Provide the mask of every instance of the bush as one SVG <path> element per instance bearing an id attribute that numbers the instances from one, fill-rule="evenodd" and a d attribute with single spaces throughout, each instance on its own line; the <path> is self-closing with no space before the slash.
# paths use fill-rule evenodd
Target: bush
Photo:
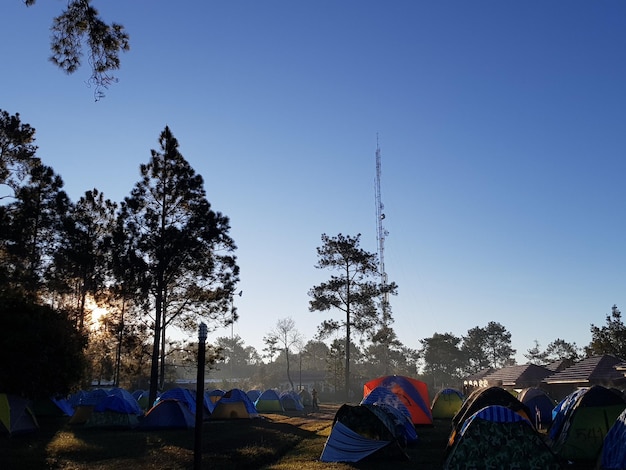
<path id="1" fill-rule="evenodd" d="M 17 294 L 1 292 L 0 297 L 0 320 L 2 327 L 0 338 L 0 391 L 35 399 L 67 394 L 81 379 L 85 366 L 84 349 L 86 345 L 86 337 L 78 332 L 65 312 L 35 303 Z"/>

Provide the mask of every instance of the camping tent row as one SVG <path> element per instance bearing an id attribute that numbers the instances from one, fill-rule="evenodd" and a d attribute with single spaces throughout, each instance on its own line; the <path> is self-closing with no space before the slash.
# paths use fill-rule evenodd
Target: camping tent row
<path id="1" fill-rule="evenodd" d="M 332 427 L 319 459 L 324 462 L 357 462 L 367 458 L 408 458 L 405 452 L 406 446 L 416 443 L 418 438 L 415 426 L 432 424 L 427 385 L 423 382 L 404 376 L 384 376 L 367 382 L 364 386 L 364 396 L 360 404 L 356 406 L 345 404 L 339 408 L 334 418 Z"/>
<path id="2" fill-rule="evenodd" d="M 136 423 L 130 425 L 145 429 L 164 427 L 192 427 L 195 421 L 196 407 L 195 393 L 185 388 L 175 388 L 162 393 L 153 406 L 146 414 L 145 418 L 141 419 Z M 216 390 L 205 392 L 203 403 L 203 419 L 246 419 L 259 417 L 259 412 L 269 411 L 264 409 L 258 410 L 246 392 L 239 389 L 233 389 L 228 391 Z M 278 396 L 280 408 L 272 411 L 299 410 L 304 409 L 296 393 L 283 393 Z"/>
<path id="3" fill-rule="evenodd" d="M 514 457 L 522 469 L 531 464 L 536 468 L 558 468 L 567 462 L 594 467 L 602 456 L 604 469 L 626 468 L 626 437 L 624 427 L 626 400 L 622 392 L 596 385 L 592 387 L 579 389 L 568 396 L 557 405 L 539 390 L 525 390 L 516 397 L 500 387 L 489 387 L 477 390 L 470 395 L 452 421 L 452 430 L 446 452 L 447 459 L 445 468 L 457 468 L 462 461 L 464 465 L 472 465 L 471 458 L 476 458 L 477 465 L 482 460 L 496 469 Z M 537 428 L 549 425 L 547 436 L 538 433 Z M 546 418 L 545 414 L 551 414 L 550 419 Z M 484 447 L 480 445 L 485 442 L 489 443 Z"/>
<path id="4" fill-rule="evenodd" d="M 260 412 L 282 412 L 286 410 L 300 410 L 304 409 L 296 393 L 290 392 L 279 393 L 273 390 L 268 390 L 262 393 L 246 393 L 239 389 L 233 389 L 229 391 L 216 390 L 204 393 L 204 417 L 212 419 L 245 419 L 259 417 Z M 157 403 L 140 423 L 139 428 L 148 429 L 182 427 L 193 427 L 195 414 L 195 401 L 193 394 L 183 389 L 175 389 L 162 395 Z M 256 401 L 251 400 L 257 395 Z"/>
<path id="5" fill-rule="evenodd" d="M 552 398 L 543 390 L 537 387 L 532 387 L 521 390 L 517 395 L 517 399 L 527 406 L 533 416 L 529 416 L 537 429 L 547 429 L 550 425 L 552 421 L 552 411 L 556 405 L 556 401 Z M 445 388 L 436 393 L 431 406 L 431 412 L 434 419 L 452 419 L 456 415 L 463 405 L 465 398 L 461 391 L 451 388 Z"/>
<path id="6" fill-rule="evenodd" d="M 128 428 L 152 429 L 157 428 L 187 428 L 195 426 L 196 407 L 195 392 L 182 388 L 177 388 L 161 393 L 153 407 L 146 413 L 141 403 L 146 394 L 142 390 L 132 393 L 120 388 L 115 388 L 109 390 L 99 389 L 78 392 L 65 399 L 40 400 L 33 403 L 28 400 L 14 395 L 0 394 L 0 432 L 10 435 L 32 432 L 38 430 L 37 415 L 48 415 L 69 416 L 68 424 L 90 427 Z M 219 419 L 252 418 L 259 416 L 259 412 L 246 393 L 238 389 L 225 392 L 219 389 L 204 393 L 204 419 Z M 278 394 L 272 391 L 278 398 L 279 407 L 270 411 L 300 410 L 304 408 L 299 397 L 295 392 Z M 147 404 L 147 399 L 142 403 Z"/>

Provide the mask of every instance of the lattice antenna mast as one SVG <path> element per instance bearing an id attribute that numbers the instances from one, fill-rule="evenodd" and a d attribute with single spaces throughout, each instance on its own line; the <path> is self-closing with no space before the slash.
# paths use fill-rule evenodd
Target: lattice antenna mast
<path id="1" fill-rule="evenodd" d="M 379 272 L 382 286 L 385 287 L 388 281 L 384 261 L 384 255 L 385 237 L 389 234 L 384 228 L 383 222 L 385 218 L 384 207 L 381 196 L 381 176 L 382 172 L 381 163 L 381 154 L 377 135 L 376 160 L 375 198 L 377 226 L 377 235 L 379 262 Z M 385 325 L 389 319 L 389 312 L 388 293 L 384 292 L 382 300 L 382 315 Z"/>

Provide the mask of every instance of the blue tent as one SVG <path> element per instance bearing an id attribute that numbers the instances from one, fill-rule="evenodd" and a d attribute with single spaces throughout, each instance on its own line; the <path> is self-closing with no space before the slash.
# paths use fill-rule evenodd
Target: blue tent
<path id="1" fill-rule="evenodd" d="M 552 412 L 552 423 L 548 434 L 550 439 L 553 440 L 558 436 L 567 418 L 571 412 L 574 405 L 580 396 L 584 394 L 589 388 L 581 388 L 571 393 L 555 406 Z"/>
<path id="2" fill-rule="evenodd" d="M 411 419 L 411 414 L 400 398 L 388 388 L 380 386 L 375 388 L 366 396 L 362 399 L 361 404 L 378 404 L 383 403 L 397 409 Z"/>
<path id="3" fill-rule="evenodd" d="M 374 406 L 382 408 L 389 414 L 394 416 L 396 427 L 402 435 L 406 444 L 414 443 L 418 441 L 418 437 L 415 426 L 412 422 L 410 417 L 408 417 L 400 410 L 384 403 L 373 404 Z"/>
<path id="4" fill-rule="evenodd" d="M 132 395 L 132 394 L 124 389 L 116 388 L 109 391 L 107 397 L 106 397 L 94 407 L 94 411 L 98 412 L 108 410 L 112 411 L 130 413 L 138 415 L 143 415 L 143 411 L 136 399 Z"/>
<path id="5" fill-rule="evenodd" d="M 95 390 L 86 391 L 82 390 L 72 395 L 68 399 L 69 403 L 75 408 L 78 406 L 94 406 L 104 399 L 109 394 L 103 389 L 93 389 Z"/>
<path id="6" fill-rule="evenodd" d="M 139 425 L 139 429 L 160 429 L 193 428 L 195 425 L 195 417 L 186 405 L 175 399 L 165 399 L 159 401 L 154 407 L 153 406 Z"/>
<path id="7" fill-rule="evenodd" d="M 267 389 L 262 393 L 254 403 L 256 408 L 258 412 L 281 412 L 285 411 L 281 402 L 280 397 L 277 391 L 273 389 Z"/>
<path id="8" fill-rule="evenodd" d="M 112 389 L 106 397 L 93 407 L 93 411 L 85 423 L 86 426 L 126 428 L 131 428 L 136 426 L 139 422 L 138 417 L 143 415 L 143 411 L 137 402 L 128 391 L 121 389 Z"/>
<path id="9" fill-rule="evenodd" d="M 387 458 L 408 458 L 404 452 L 403 445 L 399 439 L 399 430 L 394 421 L 394 416 L 388 413 L 383 406 L 377 406 L 368 404 L 353 406 L 345 404 L 340 407 L 335 416 L 331 432 L 325 444 L 320 458 L 321 462 L 357 462 L 374 455 L 384 453 Z"/>
<path id="10" fill-rule="evenodd" d="M 557 403 L 542 389 L 535 387 L 523 389 L 519 394 L 518 399 L 529 408 L 532 415 L 528 417 L 533 421 L 536 428 L 539 429 L 545 429 L 549 428 L 552 422 L 552 412 Z"/>
<path id="11" fill-rule="evenodd" d="M 57 398 L 51 398 L 52 402 L 66 415 L 71 417 L 74 413 L 74 409 L 71 405 L 67 399 L 63 398 L 55 399 Z"/>
<path id="12" fill-rule="evenodd" d="M 601 461 L 601 470 L 608 470 L 626 469 L 626 409 L 619 416 L 608 432 L 604 439 Z"/>
<path id="13" fill-rule="evenodd" d="M 395 415 L 397 423 L 402 427 L 402 432 L 408 444 L 418 440 L 417 433 L 411 419 L 411 415 L 409 411 L 398 396 L 389 389 L 385 387 L 375 387 L 360 403 L 386 407 L 387 411 Z"/>
<path id="14" fill-rule="evenodd" d="M 51 397 L 49 398 L 41 399 L 34 401 L 31 407 L 36 416 L 72 416 L 74 413 L 74 409 L 67 399 L 68 398 L 59 398 Z"/>
<path id="15" fill-rule="evenodd" d="M 194 394 L 189 390 L 181 387 L 168 390 L 162 393 L 155 403 L 155 406 L 160 400 L 171 399 L 175 399 L 186 405 L 190 409 L 191 413 L 195 415 L 196 409 L 196 402 Z"/>
<path id="16" fill-rule="evenodd" d="M 294 391 L 285 391 L 280 394 L 280 400 L 284 410 L 288 411 L 300 411 L 304 410 L 304 406 L 300 400 L 300 396 Z"/>
<path id="17" fill-rule="evenodd" d="M 262 390 L 258 390 L 254 389 L 256 390 L 249 390 L 247 393 L 248 396 L 253 403 L 258 399 L 262 392 L 260 391 Z"/>

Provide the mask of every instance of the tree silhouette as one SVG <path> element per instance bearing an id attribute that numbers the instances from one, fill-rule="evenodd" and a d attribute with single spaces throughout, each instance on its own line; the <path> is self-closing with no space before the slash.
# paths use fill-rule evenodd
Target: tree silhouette
<path id="1" fill-rule="evenodd" d="M 228 218 L 212 209 L 206 198 L 202 177 L 196 173 L 178 150 L 178 143 L 169 128 L 165 127 L 159 138 L 160 151 L 152 150 L 150 163 L 141 165 L 141 179 L 121 206 L 121 216 L 124 229 L 134 244 L 138 254 L 145 262 L 153 311 L 153 349 L 151 369 L 150 400 L 155 401 L 159 379 L 159 355 L 164 368 L 164 352 L 161 348 L 165 341 L 165 328 L 175 322 L 184 329 L 195 330 L 199 317 L 210 325 L 227 324 L 233 321 L 230 306 L 239 271 L 233 251 L 237 248 L 228 234 L 230 228 Z"/>
<path id="2" fill-rule="evenodd" d="M 377 256 L 360 248 L 360 233 L 355 237 L 340 235 L 333 237 L 322 234 L 322 246 L 317 248 L 318 260 L 316 268 L 337 271 L 339 275 L 331 275 L 330 280 L 314 287 L 308 293 L 311 298 L 309 311 L 325 311 L 336 308 L 345 314 L 345 321 L 325 320 L 320 326 L 318 332 L 322 338 L 339 329 L 345 329 L 345 391 L 347 395 L 350 389 L 350 359 L 351 349 L 350 345 L 352 329 L 362 333 L 366 332 L 379 322 L 378 312 L 376 308 L 376 299 L 385 292 L 395 294 L 397 287 L 394 283 L 379 283 Z"/>
<path id="3" fill-rule="evenodd" d="M 69 74 L 74 73 L 82 64 L 83 49 L 86 48 L 88 53 L 88 61 L 91 68 L 91 76 L 88 82 L 95 86 L 94 95 L 96 101 L 103 97 L 103 89 L 107 89 L 110 84 L 118 82 L 111 72 L 120 68 L 120 52 L 129 51 L 129 37 L 122 25 L 115 23 L 108 24 L 102 20 L 98 12 L 92 5 L 90 0 L 69 0 L 66 9 L 58 16 L 54 18 L 52 26 L 51 53 L 50 61 L 62 70 Z M 37 0 L 23 0 L 27 7 L 35 4 Z"/>

